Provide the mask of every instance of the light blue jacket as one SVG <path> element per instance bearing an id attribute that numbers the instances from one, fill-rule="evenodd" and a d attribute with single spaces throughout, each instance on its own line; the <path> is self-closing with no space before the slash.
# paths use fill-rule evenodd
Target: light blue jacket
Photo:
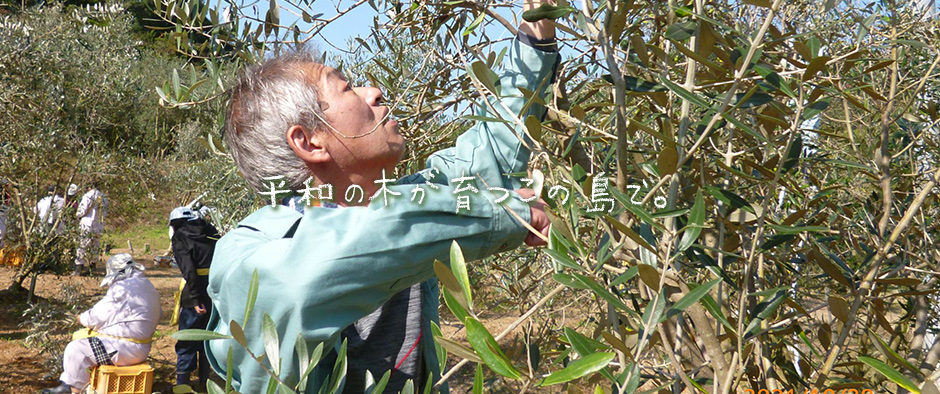
<path id="1" fill-rule="evenodd" d="M 528 205 L 511 197 L 501 206 L 490 201 L 503 192 L 488 193 L 486 186 L 512 190 L 522 187 L 520 178 L 507 175 L 525 172 L 530 153 L 517 136 L 524 135 L 511 119 L 543 115 L 545 109 L 524 98 L 518 87 L 541 93 L 550 84 L 558 54 L 536 50 L 516 39 L 511 45 L 504 72 L 500 78 L 500 100 L 516 115 L 511 117 L 499 103 L 493 103 L 499 114 L 492 114 L 486 107 L 477 111 L 481 115 L 508 120 L 512 123 L 480 122 L 458 138 L 455 146 L 435 153 L 428 159 L 427 170 L 401 179 L 388 189 L 402 193 L 389 199 L 387 207 L 379 196 L 368 206 L 336 209 L 309 206 L 303 215 L 285 206 L 265 207 L 248 216 L 218 241 L 209 278 L 209 293 L 214 303 L 208 329 L 228 336 L 232 319 L 242 325 L 250 348 L 255 355 L 266 354 L 260 332 L 263 313 L 272 316 L 280 341 L 280 376 L 287 384 L 295 385 L 299 377 L 295 343 L 300 333 L 310 352 L 320 343 L 325 343 L 325 352 L 338 347 L 339 332 L 385 303 L 393 295 L 417 283 L 422 283 L 423 315 L 427 319 L 423 325 L 422 346 L 426 368 L 436 380 L 441 375 L 429 322 L 438 320 L 438 287 L 432 264 L 435 259 L 447 262 L 452 240 L 459 242 L 468 262 L 520 246 L 528 232 L 506 208 L 510 209 L 527 222 L 531 219 Z M 233 340 L 217 340 L 206 342 L 210 362 L 218 374 L 225 377 L 227 353 L 232 349 L 235 387 L 243 393 L 262 393 L 268 385 L 269 375 Z M 470 197 L 470 209 L 457 212 L 456 184 L 450 185 L 450 179 L 471 175 L 482 177 L 486 184 L 475 183 L 480 193 L 460 193 Z M 261 276 L 255 309 L 247 324 L 243 322 L 250 279 L 256 269 Z M 315 393 L 333 366 L 327 364 L 311 375 L 306 392 Z M 411 201 L 412 189 L 419 185 L 426 193 L 421 204 Z M 292 238 L 284 238 L 285 233 L 302 217 Z M 265 367 L 271 368 L 270 360 L 264 359 Z M 436 190 L 425 182 L 435 183 Z"/>

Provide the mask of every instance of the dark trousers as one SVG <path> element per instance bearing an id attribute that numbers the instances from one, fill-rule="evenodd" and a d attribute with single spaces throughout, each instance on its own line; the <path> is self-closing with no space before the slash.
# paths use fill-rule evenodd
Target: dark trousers
<path id="1" fill-rule="evenodd" d="M 199 379 L 204 383 L 208 376 L 209 368 L 207 357 L 205 350 L 205 343 L 202 341 L 178 341 L 175 348 L 177 355 L 177 374 L 185 374 L 188 382 L 188 374 L 198 369 L 199 371 Z M 206 305 L 207 313 L 199 315 L 194 308 L 181 308 L 179 318 L 179 329 L 206 329 L 211 311 L 211 304 Z"/>

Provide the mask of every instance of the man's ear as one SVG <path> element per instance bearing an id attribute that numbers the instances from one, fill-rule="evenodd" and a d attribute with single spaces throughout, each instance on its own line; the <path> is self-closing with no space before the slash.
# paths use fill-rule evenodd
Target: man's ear
<path id="1" fill-rule="evenodd" d="M 308 163 L 322 163 L 330 160 L 331 157 L 325 146 L 319 137 L 319 134 L 300 125 L 292 125 L 287 129 L 286 136 L 288 144 L 298 157 Z"/>

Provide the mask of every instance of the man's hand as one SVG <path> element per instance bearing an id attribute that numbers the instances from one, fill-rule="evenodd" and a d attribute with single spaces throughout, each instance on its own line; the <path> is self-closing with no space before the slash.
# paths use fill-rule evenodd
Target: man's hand
<path id="1" fill-rule="evenodd" d="M 196 305 L 194 308 L 197 314 L 201 315 L 206 313 L 207 311 L 207 310 L 203 304 L 198 304 L 200 305 Z"/>
<path id="2" fill-rule="evenodd" d="M 554 21 L 550 20 L 542 20 L 534 23 L 525 21 L 520 22 L 519 30 L 537 39 L 550 39 L 555 37 L 555 28 Z M 543 4 L 555 4 L 555 0 L 523 0 L 523 10 L 526 11 L 537 8 Z"/>
<path id="3" fill-rule="evenodd" d="M 546 204 L 539 199 L 538 201 L 530 205 L 530 225 L 545 237 L 548 236 L 550 221 L 544 210 Z M 529 246 L 542 246 L 547 245 L 547 241 L 544 240 L 536 234 L 530 231 L 525 240 L 525 244 Z M 535 196 L 534 191 L 530 189 L 518 189 L 514 191 L 526 200 Z"/>

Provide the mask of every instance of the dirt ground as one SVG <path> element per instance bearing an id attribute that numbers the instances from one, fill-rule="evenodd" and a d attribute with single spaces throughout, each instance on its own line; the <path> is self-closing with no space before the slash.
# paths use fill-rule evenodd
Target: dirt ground
<path id="1" fill-rule="evenodd" d="M 25 340 L 29 330 L 19 324 L 25 319 L 22 315 L 24 303 L 6 299 L 0 301 L 0 393 L 37 393 L 43 388 L 58 385 L 58 375 L 53 375 L 43 367 L 42 358 L 38 349 L 26 346 Z M 144 264 L 147 269 L 146 274 L 160 293 L 162 314 L 150 355 L 150 363 L 155 368 L 153 393 L 172 393 L 172 385 L 175 381 L 175 340 L 169 337 L 177 328 L 169 325 L 173 308 L 174 292 L 178 288 L 181 275 L 178 268 L 153 266 L 153 255 L 147 256 L 135 256 L 135 260 Z M 34 293 L 40 298 L 37 302 L 57 302 L 65 285 L 75 285 L 92 303 L 104 295 L 107 289 L 98 286 L 104 274 L 103 266 L 99 265 L 92 276 L 84 277 L 60 276 L 46 273 L 38 276 Z M 15 271 L 9 267 L 0 267 L 0 289 L 9 288 Z M 62 338 L 67 338 L 70 333 L 57 334 Z M 80 328 L 76 322 L 72 330 Z M 23 285 L 29 287 L 29 279 Z"/>

